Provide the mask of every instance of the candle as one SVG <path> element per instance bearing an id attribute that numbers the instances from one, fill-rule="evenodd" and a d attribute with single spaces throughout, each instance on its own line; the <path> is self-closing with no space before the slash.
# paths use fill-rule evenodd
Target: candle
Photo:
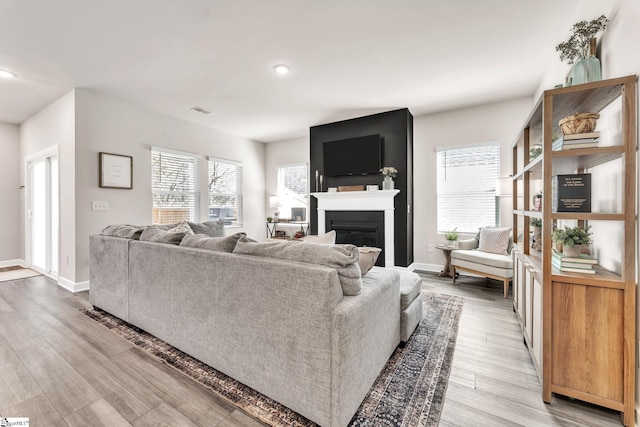
<path id="1" fill-rule="evenodd" d="M 324 191 L 323 190 L 323 176 L 321 173 L 320 178 L 320 192 Z"/>

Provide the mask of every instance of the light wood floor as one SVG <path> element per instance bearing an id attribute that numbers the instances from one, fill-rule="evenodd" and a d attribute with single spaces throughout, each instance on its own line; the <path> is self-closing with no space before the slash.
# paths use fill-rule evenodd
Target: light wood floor
<path id="1" fill-rule="evenodd" d="M 79 308 L 88 306 L 88 292 L 71 294 L 43 276 L 0 283 L 0 417 L 30 417 L 31 426 L 186 426 L 257 426 L 262 425 L 217 397 L 209 390 L 155 359 L 78 312 Z M 540 398 L 540 386 L 522 339 L 509 301 L 502 299 L 502 283 L 481 279 L 461 278 L 456 285 L 425 273 L 423 289 L 464 296 L 465 300 L 450 380 L 440 426 L 498 426 L 502 425 L 545 426 L 620 426 L 616 413 L 565 399 L 555 398 L 552 405 L 545 405 Z"/>

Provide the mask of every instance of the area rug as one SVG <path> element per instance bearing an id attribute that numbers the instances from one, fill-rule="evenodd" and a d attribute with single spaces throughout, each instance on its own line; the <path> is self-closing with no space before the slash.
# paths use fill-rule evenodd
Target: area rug
<path id="1" fill-rule="evenodd" d="M 444 295 L 422 291 L 425 316 L 406 345 L 396 349 L 351 421 L 350 426 L 437 426 L 439 421 L 449 377 L 463 301 L 461 297 Z M 159 339 L 99 309 L 86 308 L 82 312 L 131 342 L 209 388 L 222 397 L 252 416 L 271 426 L 316 426 L 316 424 L 282 405 L 178 350 Z"/>
<path id="2" fill-rule="evenodd" d="M 0 282 L 16 280 L 32 277 L 39 276 L 42 274 L 37 272 L 36 271 L 18 266 L 13 266 L 11 267 L 6 267 L 0 268 Z"/>

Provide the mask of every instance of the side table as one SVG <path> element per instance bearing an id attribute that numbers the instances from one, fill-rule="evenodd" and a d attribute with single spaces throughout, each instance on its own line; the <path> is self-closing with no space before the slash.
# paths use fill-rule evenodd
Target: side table
<path id="1" fill-rule="evenodd" d="M 439 274 L 440 277 L 448 276 L 454 279 L 458 277 L 458 273 L 454 273 L 454 271 L 451 265 L 451 252 L 457 248 L 443 244 L 437 244 L 435 247 L 443 251 L 445 258 L 445 264 L 443 270 Z"/>

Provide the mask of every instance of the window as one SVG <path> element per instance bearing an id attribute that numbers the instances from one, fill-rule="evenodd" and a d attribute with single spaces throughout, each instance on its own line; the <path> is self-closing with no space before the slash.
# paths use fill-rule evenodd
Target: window
<path id="1" fill-rule="evenodd" d="M 242 164 L 231 161 L 212 158 L 210 156 L 208 164 L 209 210 L 209 220 L 222 220 L 226 226 L 242 226 L 243 220 L 242 172 Z"/>
<path id="2" fill-rule="evenodd" d="M 500 145 L 487 145 L 465 148 L 439 150 L 437 154 L 437 223 L 439 233 L 455 229 L 460 232 L 476 233 L 480 227 L 497 225 L 499 219 L 496 213 L 496 181 L 499 177 L 500 163 Z"/>
<path id="3" fill-rule="evenodd" d="M 184 220 L 199 221 L 199 198 L 197 172 L 197 165 L 199 156 L 192 154 L 162 148 L 152 147 L 152 184 L 153 206 L 153 223 L 163 224 L 179 222 Z"/>
<path id="4" fill-rule="evenodd" d="M 277 167 L 277 192 L 280 205 L 279 209 L 282 217 L 297 220 L 308 221 L 306 212 L 308 203 L 307 199 L 308 195 L 308 169 L 307 164 L 298 164 L 286 165 Z"/>

